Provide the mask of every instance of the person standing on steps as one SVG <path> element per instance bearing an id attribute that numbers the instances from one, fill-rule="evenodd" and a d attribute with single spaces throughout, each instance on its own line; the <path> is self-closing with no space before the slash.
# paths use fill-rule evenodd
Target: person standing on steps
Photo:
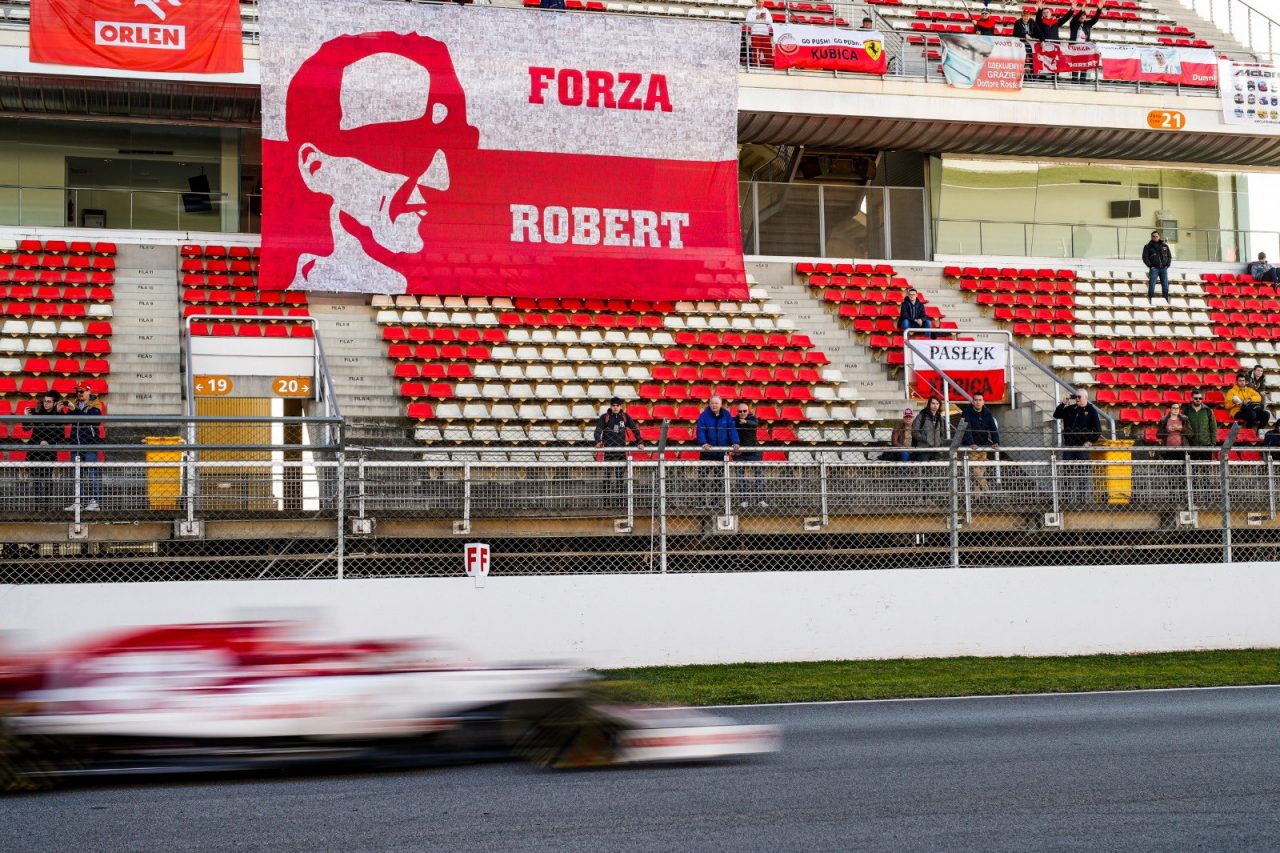
<path id="1" fill-rule="evenodd" d="M 1172 262 L 1172 254 L 1168 243 L 1164 241 L 1159 231 L 1152 231 L 1150 242 L 1144 248 L 1142 254 L 1142 261 L 1148 269 L 1148 301 L 1153 300 L 1155 284 L 1159 280 L 1162 290 L 1162 297 L 1168 302 L 1169 296 L 1168 271 Z"/>

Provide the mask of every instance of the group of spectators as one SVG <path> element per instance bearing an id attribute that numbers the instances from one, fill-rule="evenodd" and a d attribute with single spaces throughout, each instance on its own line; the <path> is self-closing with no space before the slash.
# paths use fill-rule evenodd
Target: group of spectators
<path id="1" fill-rule="evenodd" d="M 102 404 L 86 385 L 77 385 L 72 399 L 60 399 L 51 394 L 44 394 L 29 415 L 24 425 L 29 431 L 27 461 L 34 463 L 55 463 L 59 457 L 57 451 L 38 448 L 64 445 L 83 447 L 95 446 L 102 443 L 101 424 L 90 420 L 69 421 L 64 418 L 95 419 L 103 416 Z M 102 459 L 99 450 L 77 450 L 72 455 L 72 462 L 91 463 L 81 466 L 83 489 L 65 511 L 74 511 L 79 500 L 87 500 L 82 507 L 85 511 L 99 511 L 101 496 L 101 474 L 96 463 Z M 32 495 L 40 509 L 47 509 L 65 496 L 59 494 L 60 479 L 57 475 L 57 467 L 50 464 L 39 464 L 31 467 Z"/>

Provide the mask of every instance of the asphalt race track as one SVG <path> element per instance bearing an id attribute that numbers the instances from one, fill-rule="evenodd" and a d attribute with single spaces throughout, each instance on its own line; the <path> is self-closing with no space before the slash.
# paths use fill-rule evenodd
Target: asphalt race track
<path id="1" fill-rule="evenodd" d="M 760 707 L 733 710 L 739 720 L 783 724 L 784 752 L 772 758 L 730 765 L 544 773 L 519 765 L 474 766 L 363 775 L 126 785 L 0 798 L 0 850 L 509 850 L 894 850 L 1280 850 L 1280 688 L 1214 690 Z"/>

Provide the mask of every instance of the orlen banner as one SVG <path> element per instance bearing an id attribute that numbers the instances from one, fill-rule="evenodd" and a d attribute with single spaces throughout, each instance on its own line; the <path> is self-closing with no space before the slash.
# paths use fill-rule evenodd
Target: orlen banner
<path id="1" fill-rule="evenodd" d="M 1008 344 L 970 341 L 936 341 L 912 335 L 905 345 L 907 366 L 914 372 L 916 392 L 922 399 L 937 394 L 944 383 L 939 378 L 935 366 L 969 394 L 983 393 L 988 403 L 1003 402 L 1006 396 L 1006 382 L 1008 362 Z M 953 391 L 949 394 L 953 399 L 958 396 Z"/>
<path id="2" fill-rule="evenodd" d="M 1100 63 L 1100 53 L 1097 44 L 1086 42 L 1059 42 L 1048 41 L 1034 43 L 1033 52 L 1033 69 L 1035 74 L 1061 74 L 1081 72 L 1099 68 Z"/>
<path id="3" fill-rule="evenodd" d="M 239 0 L 32 0 L 29 57 L 32 62 L 158 72 L 207 73 L 238 73 L 244 71 Z"/>
<path id="4" fill-rule="evenodd" d="M 948 83 L 953 87 L 979 90 L 1016 91 L 1021 89 L 1026 55 L 1022 40 L 1012 38 L 971 35 L 942 34 L 940 38 L 943 49 L 942 68 Z"/>
<path id="5" fill-rule="evenodd" d="M 261 0 L 264 198 L 262 286 L 327 291 L 426 294 L 644 298 L 742 298 L 746 296 L 737 199 L 736 125 L 738 32 L 735 24 L 356 0 Z"/>
<path id="6" fill-rule="evenodd" d="M 1211 88 L 1216 86 L 1218 58 L 1213 50 L 1159 46 L 1128 46 L 1100 43 L 1102 77 L 1107 80 L 1135 82 L 1147 82 Z"/>
<path id="7" fill-rule="evenodd" d="M 778 69 L 799 68 L 860 72 L 884 75 L 887 71 L 887 58 L 884 51 L 882 35 L 878 31 L 839 29 L 829 26 L 774 24 L 772 30 L 774 53 L 774 67 Z"/>

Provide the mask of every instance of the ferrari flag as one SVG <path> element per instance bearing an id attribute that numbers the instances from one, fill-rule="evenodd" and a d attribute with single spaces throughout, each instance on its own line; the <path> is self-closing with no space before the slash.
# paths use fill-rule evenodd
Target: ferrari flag
<path id="1" fill-rule="evenodd" d="M 243 58 L 239 3 L 235 0 L 32 0 L 29 56 L 32 62 L 119 69 L 146 72 L 175 72 L 205 74 L 242 72 Z"/>
<path id="2" fill-rule="evenodd" d="M 531 14 L 523 10 L 336 0 L 262 0 L 262 64 L 264 199 L 262 286 L 350 292 L 658 299 L 742 298 L 747 295 L 737 203 L 736 118 L 737 43 L 730 24 L 600 15 Z"/>
<path id="3" fill-rule="evenodd" d="M 779 69 L 792 68 L 832 70 L 878 74 L 883 75 L 888 71 L 881 33 L 876 31 L 839 29 L 829 26 L 775 24 L 772 28 L 774 52 L 774 67 Z"/>

